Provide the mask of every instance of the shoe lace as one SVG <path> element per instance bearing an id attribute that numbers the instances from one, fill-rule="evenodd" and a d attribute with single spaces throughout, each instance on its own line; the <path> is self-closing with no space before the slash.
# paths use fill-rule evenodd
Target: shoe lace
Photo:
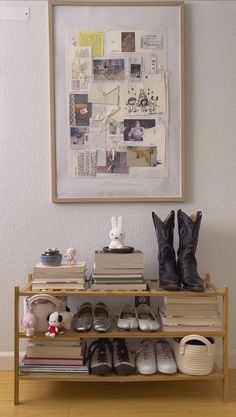
<path id="1" fill-rule="evenodd" d="M 153 342 L 149 341 L 151 342 L 142 342 L 140 347 L 137 352 L 142 352 L 142 357 L 143 355 L 144 360 L 149 360 L 151 358 L 153 350 Z"/>
<path id="2" fill-rule="evenodd" d="M 166 342 L 160 342 L 156 344 L 156 346 L 157 354 L 160 359 L 171 359 L 172 357 L 171 353 L 171 349 L 168 343 Z"/>
<path id="3" fill-rule="evenodd" d="M 91 371 L 91 361 L 92 357 L 96 354 L 96 358 L 99 364 L 100 363 L 106 363 L 107 361 L 107 348 L 112 354 L 113 352 L 113 347 L 111 342 L 109 339 L 101 338 L 92 342 L 88 349 L 88 353 L 84 363 L 88 363 L 89 371 Z"/>
<path id="4" fill-rule="evenodd" d="M 117 347 L 117 354 L 119 362 L 124 362 L 129 361 L 129 352 L 124 338 L 115 338 L 114 341 Z"/>

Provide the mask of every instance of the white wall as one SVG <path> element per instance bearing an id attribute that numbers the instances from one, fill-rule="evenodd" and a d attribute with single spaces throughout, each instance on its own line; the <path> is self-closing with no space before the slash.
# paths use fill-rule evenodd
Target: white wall
<path id="1" fill-rule="evenodd" d="M 30 7 L 30 22 L 0 21 L 0 214 L 1 269 L 0 284 L 0 356 L 8 355 L 13 348 L 13 289 L 15 285 L 23 286 L 27 275 L 37 261 L 42 250 L 52 245 L 64 250 L 71 245 L 79 249 L 81 259 L 86 259 L 91 272 L 94 250 L 107 244 L 111 215 L 123 215 L 126 225 L 127 243 L 143 250 L 145 254 L 147 277 L 157 276 L 157 243 L 151 217 L 153 209 L 161 217 L 166 217 L 170 210 L 180 208 L 190 214 L 197 209 L 204 211 L 197 255 L 200 274 L 211 272 L 213 282 L 218 286 L 228 285 L 230 297 L 230 364 L 235 367 L 236 345 L 236 333 L 234 323 L 236 312 L 235 294 L 236 284 L 235 262 L 236 236 L 236 118 L 235 114 L 236 68 L 236 1 L 186 1 L 186 115 L 187 197 L 185 203 L 82 204 L 51 204 L 50 185 L 49 85 L 47 1 L 0 1 L 0 6 L 21 4 Z"/>

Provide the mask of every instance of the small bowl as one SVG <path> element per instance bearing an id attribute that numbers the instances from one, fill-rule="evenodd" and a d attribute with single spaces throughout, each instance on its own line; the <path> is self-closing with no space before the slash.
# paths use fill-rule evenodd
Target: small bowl
<path id="1" fill-rule="evenodd" d="M 62 254 L 58 253 L 60 254 L 54 255 L 48 255 L 42 254 L 41 257 L 41 261 L 43 265 L 50 266 L 56 266 L 61 265 L 62 259 Z"/>

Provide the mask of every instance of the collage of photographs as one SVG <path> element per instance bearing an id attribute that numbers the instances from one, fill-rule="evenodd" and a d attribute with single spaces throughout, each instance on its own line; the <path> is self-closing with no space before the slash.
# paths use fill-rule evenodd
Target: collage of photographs
<path id="1" fill-rule="evenodd" d="M 108 30 L 104 32 L 80 32 L 73 28 L 67 28 L 66 35 L 67 71 L 68 77 L 67 84 L 68 98 L 69 174 L 69 178 L 98 177 L 114 178 L 114 174 L 131 177 L 162 177 L 167 161 L 167 155 L 166 151 L 168 126 L 168 76 L 166 52 L 167 34 L 165 27 L 161 27 L 155 34 L 148 31 L 132 31 L 128 32 Z"/>

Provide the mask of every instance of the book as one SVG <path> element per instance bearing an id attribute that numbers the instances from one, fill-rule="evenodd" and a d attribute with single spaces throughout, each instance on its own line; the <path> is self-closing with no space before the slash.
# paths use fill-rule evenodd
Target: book
<path id="1" fill-rule="evenodd" d="M 165 317 L 166 316 L 172 316 L 170 317 L 177 316 L 190 316 L 188 317 L 197 316 L 218 316 L 218 306 L 215 307 L 217 308 L 211 309 L 207 309 L 209 308 L 204 309 L 200 308 L 197 305 L 197 308 L 191 308 L 191 306 L 188 307 L 190 308 L 184 308 L 184 306 L 179 306 L 183 308 L 170 308 L 170 306 L 166 307 L 164 307 L 160 306 L 159 309 Z"/>
<path id="2" fill-rule="evenodd" d="M 41 264 L 43 263 L 39 263 L 33 268 L 32 275 L 33 279 L 48 277 L 52 279 L 57 277 L 66 278 L 66 279 L 71 278 L 83 277 L 85 273 L 86 269 L 86 264 L 85 262 L 81 262 L 76 265 L 71 266 L 62 264 L 63 265 L 55 266 L 48 266 Z"/>
<path id="3" fill-rule="evenodd" d="M 83 373 L 87 374 L 88 372 L 88 368 L 86 365 L 72 366 L 59 366 L 61 365 L 55 366 L 46 366 L 34 365 L 36 366 L 29 365 L 25 365 L 25 364 L 21 362 L 20 365 L 20 372 L 23 373 Z"/>
<path id="4" fill-rule="evenodd" d="M 92 274 L 92 278 L 101 279 L 101 278 L 106 279 L 125 279 L 138 278 L 142 279 L 143 278 L 143 274 L 142 273 L 138 274 L 119 274 L 99 274 L 95 272 Z"/>
<path id="5" fill-rule="evenodd" d="M 143 274 L 144 270 L 142 267 L 138 268 L 130 267 L 131 268 L 126 267 L 122 267 L 122 265 L 121 265 L 118 267 L 109 268 L 103 267 L 99 267 L 94 264 L 94 273 L 99 274 L 105 274 L 103 275 L 110 274 L 114 275 L 121 274 Z"/>
<path id="6" fill-rule="evenodd" d="M 134 290 L 146 290 L 146 283 L 142 283 L 138 284 L 95 284 L 91 286 L 91 290 L 97 290 L 95 291 L 103 290 L 101 291 L 108 290 L 108 291 L 115 290 L 121 290 L 125 291 Z"/>
<path id="7" fill-rule="evenodd" d="M 65 365 L 82 365 L 84 360 L 83 357 L 75 357 L 77 358 L 70 357 L 72 358 L 65 357 L 59 358 L 61 357 L 50 357 L 52 356 L 46 357 L 30 357 L 26 354 L 23 359 L 23 363 L 25 364 L 32 365 Z"/>
<path id="8" fill-rule="evenodd" d="M 163 303 L 164 305 L 175 304 L 183 304 L 181 305 L 190 304 L 190 305 L 197 304 L 205 304 L 203 305 L 210 304 L 217 304 L 218 306 L 218 301 L 216 296 L 208 296 L 200 297 L 202 296 L 194 297 L 172 297 L 164 296 L 163 299 Z M 204 291 L 207 292 L 207 291 L 208 290 Z"/>
<path id="9" fill-rule="evenodd" d="M 78 343 L 68 344 L 68 342 L 65 344 L 56 345 L 58 341 L 54 341 L 52 349 L 52 344 L 46 344 L 46 342 L 41 343 L 36 343 L 36 344 L 28 342 L 26 350 L 27 357 L 37 357 L 66 358 L 70 357 L 79 358 L 84 355 L 84 351 L 85 347 L 84 344 Z"/>
<path id="10" fill-rule="evenodd" d="M 36 283 L 40 283 L 51 282 L 51 283 L 56 282 L 74 282 L 78 283 L 80 282 L 84 282 L 85 278 L 85 276 L 84 274 L 80 276 L 78 274 L 74 277 L 64 277 L 52 276 L 54 277 L 44 275 L 42 276 L 34 277 L 32 281 Z"/>
<path id="11" fill-rule="evenodd" d="M 62 273 L 66 270 L 72 272 L 76 272 L 81 269 L 82 270 L 84 270 L 86 267 L 86 262 L 79 262 L 75 265 L 71 265 L 63 264 L 56 266 L 51 266 L 45 265 L 40 262 L 33 267 L 33 271 L 47 271 L 51 273 Z"/>
<path id="12" fill-rule="evenodd" d="M 130 279 L 126 279 L 128 278 L 122 279 L 117 279 L 119 278 L 113 279 L 107 279 L 102 278 L 98 279 L 92 279 L 92 284 L 102 284 L 115 285 L 119 284 L 123 285 L 134 284 L 141 284 L 145 283 L 144 279 L 142 278 L 138 279 L 140 278 L 134 279 L 136 278 Z"/>
<path id="13" fill-rule="evenodd" d="M 45 284 L 46 282 L 50 283 L 61 282 L 71 283 L 72 282 L 76 284 L 83 283 L 85 278 L 84 275 L 83 276 L 74 278 L 68 278 L 62 277 L 64 278 L 52 277 L 54 278 L 48 277 L 44 277 L 34 278 L 32 281 L 33 283 L 38 284 Z"/>
<path id="14" fill-rule="evenodd" d="M 131 253 L 109 253 L 101 251 L 95 251 L 95 268 L 100 267 L 115 268 L 116 266 L 119 268 L 123 267 L 124 268 L 135 266 L 133 267 L 137 268 L 143 268 L 144 266 L 144 256 L 142 252 L 140 251 L 135 251 Z"/>
<path id="15" fill-rule="evenodd" d="M 196 316 L 192 317 L 184 316 L 164 316 L 160 310 L 159 313 L 162 323 L 167 326 L 169 325 L 171 326 L 186 325 L 195 326 L 193 325 L 202 326 L 223 326 L 223 320 L 221 316 L 219 314 L 217 317 L 211 316 Z"/>
<path id="16" fill-rule="evenodd" d="M 59 282 L 51 283 L 38 283 L 32 282 L 32 290 L 52 289 L 72 289 L 70 290 L 76 289 L 80 290 L 84 289 L 84 284 L 82 283 L 70 283 L 65 282 L 64 284 L 63 282 L 57 283 Z"/>
<path id="17" fill-rule="evenodd" d="M 207 331 L 212 332 L 223 331 L 224 329 L 223 325 L 221 326 L 200 325 L 177 325 L 172 326 L 162 325 L 162 331 L 165 332 L 186 332 L 190 334 L 192 333 L 195 334 L 198 332 L 200 333 L 204 331 L 205 332 Z"/>

